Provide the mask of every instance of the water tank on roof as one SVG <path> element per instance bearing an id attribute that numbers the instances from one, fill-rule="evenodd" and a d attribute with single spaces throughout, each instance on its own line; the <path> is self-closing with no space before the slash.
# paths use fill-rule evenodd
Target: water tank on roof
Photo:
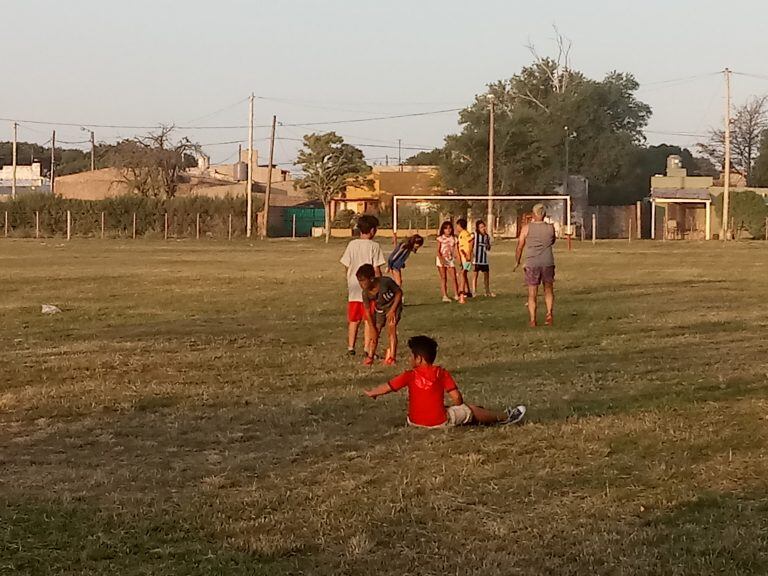
<path id="1" fill-rule="evenodd" d="M 239 182 L 246 181 L 248 177 L 248 166 L 246 162 L 239 161 L 235 163 L 233 169 L 233 175 L 235 180 Z"/>

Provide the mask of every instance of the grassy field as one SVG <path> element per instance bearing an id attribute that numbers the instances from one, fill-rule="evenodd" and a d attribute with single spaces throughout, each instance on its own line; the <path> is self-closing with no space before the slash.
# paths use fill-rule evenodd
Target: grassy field
<path id="1" fill-rule="evenodd" d="M 559 253 L 557 326 L 527 329 L 521 276 L 511 274 L 514 243 L 496 245 L 492 262 L 498 299 L 477 299 L 464 307 L 440 302 L 431 243 L 408 264 L 402 336 L 429 333 L 441 342 L 440 362 L 454 373 L 468 400 L 493 405 L 526 402 L 530 418 L 524 427 L 423 431 L 404 427 L 405 393 L 370 402 L 361 391 L 396 374 L 394 368 L 365 368 L 345 355 L 345 294 L 340 243 L 130 242 L 0 240 L 0 574 L 262 575 L 283 574 L 437 575 L 458 574 L 768 574 L 768 307 L 768 246 L 763 244 L 607 243 Z M 50 317 L 39 314 L 43 303 L 59 305 L 64 313 Z"/>

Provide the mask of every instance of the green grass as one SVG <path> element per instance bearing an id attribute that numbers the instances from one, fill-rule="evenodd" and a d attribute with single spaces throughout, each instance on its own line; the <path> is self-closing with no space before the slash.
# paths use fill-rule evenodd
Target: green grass
<path id="1" fill-rule="evenodd" d="M 468 400 L 494 406 L 523 402 L 529 406 L 529 422 L 523 427 L 424 431 L 404 427 L 405 394 L 369 401 L 361 391 L 393 376 L 394 369 L 366 369 L 345 355 L 345 294 L 340 243 L 256 242 L 0 241 L 0 574 L 228 574 L 440 574 L 764 574 L 768 572 L 768 383 L 768 308 L 768 245 L 611 242 L 559 252 L 557 327 L 528 330 L 520 275 L 511 275 L 513 243 L 498 244 L 493 253 L 495 300 L 478 299 L 465 306 L 440 304 L 431 243 L 409 262 L 401 338 L 424 332 L 440 340 L 440 362 L 454 373 Z M 39 314 L 43 302 L 61 306 L 63 314 L 50 317 Z"/>

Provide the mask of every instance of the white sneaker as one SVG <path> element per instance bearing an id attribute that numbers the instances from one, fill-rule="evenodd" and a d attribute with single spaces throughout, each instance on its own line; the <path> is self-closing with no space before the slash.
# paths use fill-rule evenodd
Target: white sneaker
<path id="1" fill-rule="evenodd" d="M 526 406 L 522 405 L 519 405 L 514 408 L 508 407 L 506 411 L 507 419 L 501 423 L 503 424 L 516 424 L 521 423 L 524 418 L 527 411 Z"/>
<path id="2" fill-rule="evenodd" d="M 442 298 L 442 302 L 446 303 L 450 303 L 452 300 L 447 296 L 443 296 Z"/>

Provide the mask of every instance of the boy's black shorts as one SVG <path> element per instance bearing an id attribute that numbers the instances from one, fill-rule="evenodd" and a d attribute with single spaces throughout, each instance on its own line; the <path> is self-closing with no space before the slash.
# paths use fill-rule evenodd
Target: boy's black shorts
<path id="1" fill-rule="evenodd" d="M 387 313 L 376 310 L 375 315 L 374 321 L 377 329 L 383 329 L 387 324 Z M 396 320 L 399 324 L 401 318 L 402 312 L 402 305 L 399 305 L 396 310 Z"/>
<path id="2" fill-rule="evenodd" d="M 489 272 L 489 265 L 487 264 L 474 264 L 474 267 L 475 271 L 480 272 Z"/>

